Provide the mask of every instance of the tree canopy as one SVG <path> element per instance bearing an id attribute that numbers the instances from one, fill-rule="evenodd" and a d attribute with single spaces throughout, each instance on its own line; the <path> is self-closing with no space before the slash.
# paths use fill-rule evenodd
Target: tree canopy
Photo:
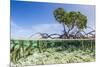
<path id="1" fill-rule="evenodd" d="M 87 24 L 87 17 L 80 12 L 70 11 L 72 12 L 64 12 L 66 11 L 62 8 L 57 8 L 54 12 L 54 16 L 56 20 L 60 23 L 64 24 L 70 29 L 74 27 L 75 26 L 77 26 L 78 29 L 82 29 L 86 28 Z"/>
<path id="2" fill-rule="evenodd" d="M 62 8 L 56 8 L 58 9 L 54 10 L 54 14 L 53 12 L 55 18 L 59 23 L 63 24 L 64 30 L 64 34 L 67 34 L 68 35 L 70 31 L 76 27 L 78 30 L 82 30 L 87 27 L 87 17 L 80 12 L 76 12 L 74 11 L 68 12 L 66 11 Z M 66 32 L 66 26 L 68 28 Z"/>

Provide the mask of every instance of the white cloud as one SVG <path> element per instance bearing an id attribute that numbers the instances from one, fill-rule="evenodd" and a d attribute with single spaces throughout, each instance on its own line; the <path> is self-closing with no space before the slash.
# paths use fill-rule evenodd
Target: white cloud
<path id="1" fill-rule="evenodd" d="M 27 28 L 23 28 L 19 26 L 13 22 L 11 22 L 11 38 L 19 38 L 17 39 L 22 38 L 28 38 L 33 34 L 38 33 L 36 32 L 46 33 L 50 33 L 48 34 L 55 33 L 61 33 L 62 31 L 62 25 L 58 24 L 39 24 L 35 25 L 30 28 L 25 29 Z M 40 37 L 38 35 L 34 35 L 33 38 L 35 38 Z"/>
<path id="2" fill-rule="evenodd" d="M 29 33 L 30 33 L 30 30 L 26 29 L 23 28 L 19 26 L 15 23 L 11 21 L 11 38 L 22 38 L 26 38 Z M 26 37 L 25 37 L 25 36 L 26 36 Z"/>
<path id="3" fill-rule="evenodd" d="M 32 29 L 33 31 L 38 32 L 51 33 L 55 33 L 59 31 L 62 27 L 60 24 L 39 24 L 32 27 Z"/>

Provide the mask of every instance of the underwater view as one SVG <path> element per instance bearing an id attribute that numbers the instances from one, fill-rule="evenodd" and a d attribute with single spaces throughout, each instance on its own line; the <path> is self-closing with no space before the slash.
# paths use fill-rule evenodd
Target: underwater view
<path id="1" fill-rule="evenodd" d="M 19 66 L 17 67 L 21 66 L 30 65 L 28 66 L 33 65 L 37 65 L 52 64 L 58 64 L 73 63 L 91 62 L 94 62 L 95 60 L 95 41 L 93 40 L 11 40 L 11 46 L 10 50 L 11 54 L 10 52 L 11 62 L 11 67 L 15 66 Z"/>

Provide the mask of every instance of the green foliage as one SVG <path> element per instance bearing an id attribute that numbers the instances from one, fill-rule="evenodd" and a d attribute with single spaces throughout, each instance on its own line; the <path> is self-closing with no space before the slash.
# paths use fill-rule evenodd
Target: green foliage
<path id="1" fill-rule="evenodd" d="M 63 18 L 64 20 L 64 16 L 65 12 L 64 9 L 60 8 L 58 8 L 58 9 L 54 11 L 54 15 L 56 20 L 61 23 L 62 23 L 63 20 L 64 22 Z"/>
<path id="2" fill-rule="evenodd" d="M 75 27 L 73 26 L 77 26 L 78 29 L 82 29 L 86 28 L 87 24 L 87 17 L 80 12 L 70 11 L 72 12 L 64 12 L 66 11 L 62 8 L 59 8 L 54 11 L 54 16 L 56 20 L 60 23 L 67 25 L 67 27 L 70 29 Z"/>

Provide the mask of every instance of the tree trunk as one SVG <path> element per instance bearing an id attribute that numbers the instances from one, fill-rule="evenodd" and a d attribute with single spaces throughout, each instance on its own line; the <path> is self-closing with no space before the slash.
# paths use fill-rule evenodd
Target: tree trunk
<path id="1" fill-rule="evenodd" d="M 68 35 L 67 31 L 66 33 L 66 28 L 64 23 L 62 23 L 64 30 L 63 29 L 64 35 L 63 33 L 63 38 L 69 38 Z"/>
<path id="2" fill-rule="evenodd" d="M 65 24 L 63 22 L 64 33 L 66 33 Z"/>

